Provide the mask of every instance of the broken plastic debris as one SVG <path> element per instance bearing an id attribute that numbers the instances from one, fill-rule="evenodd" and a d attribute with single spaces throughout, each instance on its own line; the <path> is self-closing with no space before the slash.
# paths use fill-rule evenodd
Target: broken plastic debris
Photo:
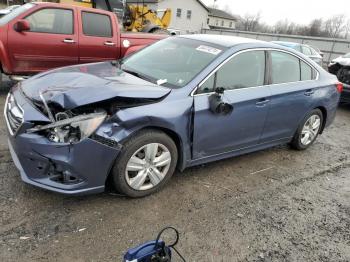
<path id="1" fill-rule="evenodd" d="M 77 232 L 81 232 L 86 230 L 86 228 L 82 228 L 77 230 L 79 231 Z"/>
<path id="2" fill-rule="evenodd" d="M 26 240 L 30 238 L 31 237 L 26 236 L 22 236 L 21 235 L 20 240 Z"/>

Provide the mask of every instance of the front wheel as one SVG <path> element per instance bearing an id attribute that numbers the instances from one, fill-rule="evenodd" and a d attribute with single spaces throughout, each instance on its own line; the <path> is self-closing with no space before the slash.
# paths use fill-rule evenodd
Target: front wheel
<path id="1" fill-rule="evenodd" d="M 171 138 L 162 132 L 151 130 L 146 130 L 134 136 L 124 143 L 121 151 L 112 171 L 112 179 L 114 186 L 118 192 L 126 195 L 130 197 L 142 197 L 154 193 L 164 186 L 174 173 L 176 166 L 178 157 L 177 148 L 175 144 Z"/>
<path id="2" fill-rule="evenodd" d="M 311 111 L 304 119 L 300 125 L 292 140 L 291 145 L 294 149 L 300 150 L 304 150 L 306 149 L 314 143 L 319 134 L 320 133 L 323 121 L 323 116 L 322 112 L 318 109 L 314 109 L 316 110 Z"/>

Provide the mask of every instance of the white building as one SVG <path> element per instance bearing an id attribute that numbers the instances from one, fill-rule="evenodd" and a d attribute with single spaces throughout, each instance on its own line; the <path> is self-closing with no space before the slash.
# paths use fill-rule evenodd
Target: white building
<path id="1" fill-rule="evenodd" d="M 127 0 L 127 3 L 137 4 L 141 5 L 144 4 L 153 10 L 163 10 L 169 8 L 172 10 L 172 16 L 171 23 L 169 27 L 169 31 L 173 31 L 177 34 L 186 34 L 201 33 L 201 29 L 218 28 L 224 28 L 235 29 L 238 18 L 224 11 L 218 9 L 208 8 L 201 0 Z"/>
<path id="2" fill-rule="evenodd" d="M 234 29 L 236 28 L 236 24 L 238 20 L 238 17 L 237 17 L 219 9 L 209 8 L 209 11 L 207 24 L 208 24 L 210 28 L 223 29 Z"/>
<path id="3" fill-rule="evenodd" d="M 207 25 L 207 20 L 209 11 L 208 7 L 199 0 L 143 0 L 129 0 L 128 3 L 137 3 L 141 5 L 146 3 L 152 10 L 160 10 L 170 8 L 172 11 L 172 16 L 171 23 L 168 29 L 177 33 L 178 34 L 184 34 L 201 33 L 201 28 L 209 28 Z"/>

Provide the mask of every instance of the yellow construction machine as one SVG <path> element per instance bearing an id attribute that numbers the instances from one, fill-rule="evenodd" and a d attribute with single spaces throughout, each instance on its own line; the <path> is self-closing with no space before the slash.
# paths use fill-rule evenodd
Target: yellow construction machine
<path id="1" fill-rule="evenodd" d="M 124 26 L 125 31 L 139 32 L 158 33 L 170 34 L 167 29 L 170 24 L 171 20 L 171 9 L 159 10 L 156 11 L 151 9 L 146 5 L 145 6 L 144 1 L 133 1 L 137 3 L 127 4 L 126 0 L 58 0 L 59 3 L 66 4 L 76 5 L 100 9 L 109 11 L 113 12 L 117 14 L 118 18 Z M 159 16 L 161 13 L 161 17 Z"/>

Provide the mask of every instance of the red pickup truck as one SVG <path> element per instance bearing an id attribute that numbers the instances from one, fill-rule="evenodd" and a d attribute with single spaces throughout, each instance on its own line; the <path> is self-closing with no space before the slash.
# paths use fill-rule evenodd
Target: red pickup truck
<path id="1" fill-rule="evenodd" d="M 118 59 L 165 37 L 165 35 L 158 35 L 142 33 L 121 33 L 116 14 L 109 12 L 95 9 L 66 5 L 50 3 L 27 3 L 0 19 L 0 63 L 2 73 L 9 75 L 29 75 L 52 68 L 75 64 Z"/>

